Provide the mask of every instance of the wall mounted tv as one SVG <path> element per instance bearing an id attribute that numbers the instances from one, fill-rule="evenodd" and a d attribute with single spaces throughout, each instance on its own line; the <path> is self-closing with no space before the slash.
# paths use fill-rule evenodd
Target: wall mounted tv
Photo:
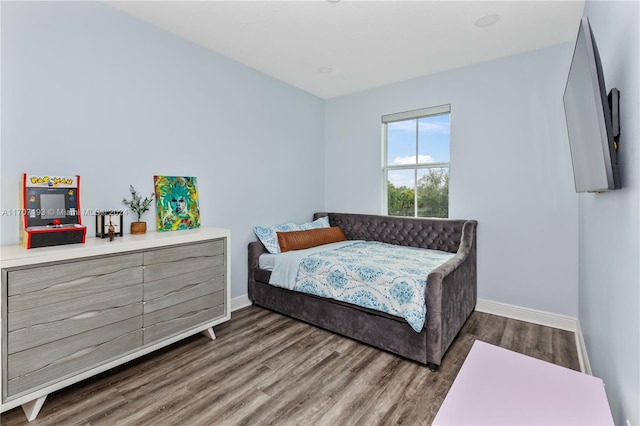
<path id="1" fill-rule="evenodd" d="M 619 92 L 614 87 L 607 96 L 601 62 L 595 40 L 587 16 L 581 19 L 563 99 L 573 168 L 576 192 L 602 192 L 621 188 L 617 157 L 617 144 L 619 132 Z"/>

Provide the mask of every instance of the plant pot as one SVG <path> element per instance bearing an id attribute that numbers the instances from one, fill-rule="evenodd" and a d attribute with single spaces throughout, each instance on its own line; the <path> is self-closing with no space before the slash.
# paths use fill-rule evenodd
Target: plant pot
<path id="1" fill-rule="evenodd" d="M 132 235 L 136 235 L 145 234 L 146 232 L 146 222 L 131 222 L 131 233 Z"/>

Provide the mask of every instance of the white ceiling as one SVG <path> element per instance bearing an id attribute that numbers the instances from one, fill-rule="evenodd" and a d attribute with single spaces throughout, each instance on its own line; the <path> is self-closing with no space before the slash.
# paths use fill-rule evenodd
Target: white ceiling
<path id="1" fill-rule="evenodd" d="M 585 1 L 367 1 L 359 0 L 237 1 L 108 1 L 111 6 L 264 73 L 325 99 L 480 62 L 533 50 L 575 39 Z M 474 24 L 477 19 L 490 14 L 497 14 L 501 17 L 495 25 L 480 27 Z M 318 72 L 324 67 L 332 70 L 328 73 Z"/>

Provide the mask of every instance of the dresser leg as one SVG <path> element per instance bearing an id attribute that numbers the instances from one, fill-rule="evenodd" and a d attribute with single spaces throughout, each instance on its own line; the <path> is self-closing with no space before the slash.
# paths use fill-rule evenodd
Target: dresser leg
<path id="1" fill-rule="evenodd" d="M 213 328 L 209 328 L 207 329 L 202 331 L 201 333 L 206 336 L 210 338 L 211 340 L 215 340 L 216 338 Z"/>
<path id="2" fill-rule="evenodd" d="M 45 395 L 37 399 L 23 404 L 22 403 L 22 408 L 29 422 L 35 419 L 39 413 L 48 395 Z"/>

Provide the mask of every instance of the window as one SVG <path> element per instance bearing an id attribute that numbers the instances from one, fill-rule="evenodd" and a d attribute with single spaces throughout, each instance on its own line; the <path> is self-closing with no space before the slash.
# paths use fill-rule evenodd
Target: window
<path id="1" fill-rule="evenodd" d="M 382 116 L 384 139 L 384 158 L 383 173 L 386 214 L 396 216 L 429 217 L 448 217 L 450 150 L 450 105 L 434 107 Z"/>

